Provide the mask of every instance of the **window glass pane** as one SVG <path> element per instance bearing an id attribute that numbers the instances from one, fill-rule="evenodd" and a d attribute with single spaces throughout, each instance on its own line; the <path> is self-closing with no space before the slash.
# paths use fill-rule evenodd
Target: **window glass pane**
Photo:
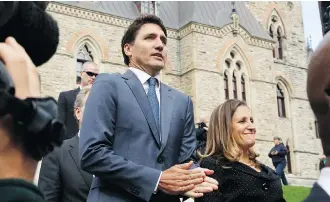
<path id="1" fill-rule="evenodd" d="M 76 84 L 80 84 L 81 81 L 80 74 L 82 67 L 83 64 L 88 61 L 93 61 L 93 57 L 91 53 L 91 51 L 89 51 L 87 45 L 84 45 L 79 51 L 77 55 L 76 72 Z"/>

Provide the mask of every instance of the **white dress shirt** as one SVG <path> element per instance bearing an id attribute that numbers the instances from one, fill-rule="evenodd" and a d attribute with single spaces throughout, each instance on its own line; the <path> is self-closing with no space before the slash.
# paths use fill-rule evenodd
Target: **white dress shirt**
<path id="1" fill-rule="evenodd" d="M 322 169 L 321 172 L 319 179 L 317 182 L 320 186 L 329 196 L 330 198 L 330 167 L 326 167 Z"/>
<path id="2" fill-rule="evenodd" d="M 147 95 L 149 89 L 149 85 L 148 81 L 151 76 L 145 72 L 139 69 L 132 67 L 130 67 L 129 70 L 131 70 L 138 78 L 143 86 L 144 89 Z M 156 78 L 158 82 L 156 86 L 155 85 L 156 95 L 158 100 L 159 106 L 159 110 L 160 108 L 160 79 L 159 81 L 160 76 L 159 74 L 154 77 L 155 78 Z M 161 177 L 162 171 L 159 177 L 158 181 L 154 190 L 154 192 L 156 192 L 158 187 L 159 182 Z M 160 116 L 160 113 L 159 114 Z"/>
<path id="3" fill-rule="evenodd" d="M 149 89 L 149 85 L 148 81 L 151 76 L 145 72 L 141 70 L 136 68 L 130 67 L 129 70 L 131 70 L 138 78 L 143 86 L 144 89 L 147 95 Z M 155 85 L 156 94 L 158 101 L 160 107 L 160 76 L 159 74 L 154 77 L 155 78 L 156 78 L 158 82 L 156 86 Z"/>

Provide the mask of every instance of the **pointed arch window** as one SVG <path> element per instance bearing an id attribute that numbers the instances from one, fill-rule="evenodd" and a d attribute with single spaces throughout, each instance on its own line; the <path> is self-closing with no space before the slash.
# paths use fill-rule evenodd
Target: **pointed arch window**
<path id="1" fill-rule="evenodd" d="M 270 26 L 269 31 L 270 37 L 273 38 L 274 38 L 273 27 L 274 26 Z M 273 58 L 276 58 L 275 49 L 275 48 L 274 46 L 272 50 L 273 56 Z"/>
<path id="2" fill-rule="evenodd" d="M 276 10 L 273 10 L 269 21 L 268 28 L 269 35 L 276 43 L 273 48 L 272 50 L 273 58 L 279 59 L 282 60 L 284 59 L 284 46 L 283 46 L 285 38 L 284 26 L 282 21 Z"/>
<path id="3" fill-rule="evenodd" d="M 238 99 L 242 100 L 246 102 L 249 100 L 249 83 L 248 74 L 245 63 L 244 62 L 244 58 L 238 51 L 239 49 L 235 47 L 226 54 L 226 58 L 223 62 L 223 67 L 224 69 L 222 81 L 223 83 L 224 96 L 225 100 L 230 99 Z"/>
<path id="4" fill-rule="evenodd" d="M 226 100 L 229 99 L 229 92 L 228 77 L 227 72 L 225 72 L 224 77 L 224 86 L 225 98 Z"/>
<path id="5" fill-rule="evenodd" d="M 233 84 L 233 93 L 234 99 L 237 99 L 237 82 L 235 74 L 233 72 L 232 86 Z"/>
<path id="6" fill-rule="evenodd" d="M 285 108 L 285 99 L 284 94 L 282 90 L 278 84 L 277 85 L 277 98 L 278 112 L 278 116 L 281 117 L 286 117 Z"/>
<path id="7" fill-rule="evenodd" d="M 287 156 L 288 171 L 289 174 L 292 174 L 292 166 L 291 157 L 291 153 L 289 144 L 286 145 L 288 153 Z"/>
<path id="8" fill-rule="evenodd" d="M 245 81 L 244 77 L 242 74 L 241 80 L 241 84 L 242 98 L 243 101 L 246 101 L 246 96 Z"/>
<path id="9" fill-rule="evenodd" d="M 82 65 L 86 62 L 89 61 L 93 61 L 93 56 L 87 45 L 83 45 L 79 50 L 78 55 L 77 53 L 76 70 L 76 84 L 80 84 L 81 80 L 80 73 L 82 69 Z"/>
<path id="10" fill-rule="evenodd" d="M 282 34 L 281 27 L 278 27 L 277 33 L 278 49 L 278 57 L 279 59 L 283 59 L 283 55 L 282 40 Z"/>
<path id="11" fill-rule="evenodd" d="M 159 3 L 158 1 L 157 1 L 137 1 L 133 2 L 135 3 L 138 9 L 141 14 L 150 14 L 157 15 L 158 17 Z"/>

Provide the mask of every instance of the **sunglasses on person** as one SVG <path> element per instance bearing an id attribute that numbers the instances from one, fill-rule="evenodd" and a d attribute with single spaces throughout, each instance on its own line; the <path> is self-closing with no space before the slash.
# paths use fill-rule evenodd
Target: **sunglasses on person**
<path id="1" fill-rule="evenodd" d="M 96 73 L 91 72 L 87 71 L 84 71 L 88 76 L 93 77 L 93 76 L 97 77 L 99 75 Z"/>

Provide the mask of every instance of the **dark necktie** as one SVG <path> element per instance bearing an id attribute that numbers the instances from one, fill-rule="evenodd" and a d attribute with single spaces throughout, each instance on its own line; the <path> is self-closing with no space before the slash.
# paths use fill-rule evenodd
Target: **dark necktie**
<path id="1" fill-rule="evenodd" d="M 148 81 L 149 85 L 148 93 L 147 94 L 150 105 L 151 106 L 155 121 L 158 128 L 159 130 L 159 104 L 158 99 L 156 93 L 156 89 L 155 89 L 157 82 L 158 82 L 156 78 L 151 77 Z"/>

